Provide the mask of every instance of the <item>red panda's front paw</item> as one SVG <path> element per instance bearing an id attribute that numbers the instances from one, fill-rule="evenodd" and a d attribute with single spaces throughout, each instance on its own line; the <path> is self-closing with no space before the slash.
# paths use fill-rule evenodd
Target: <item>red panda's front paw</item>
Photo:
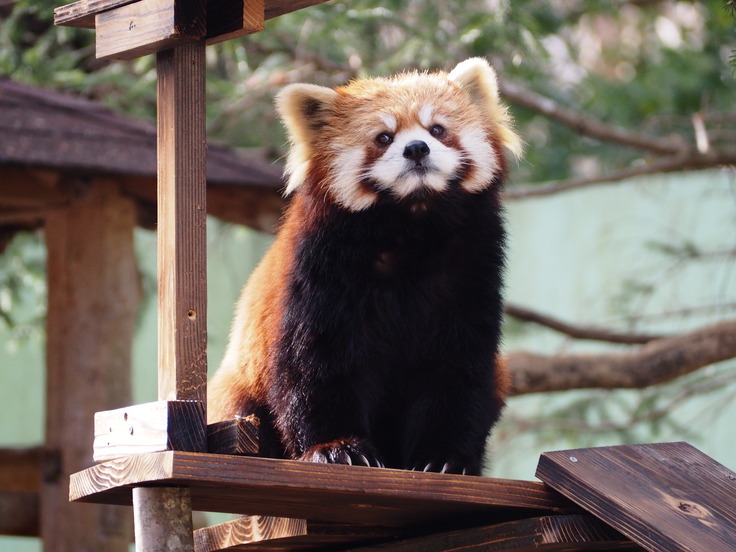
<path id="1" fill-rule="evenodd" d="M 449 459 L 447 460 L 433 461 L 431 460 L 420 462 L 412 467 L 412 471 L 418 471 L 438 473 L 466 475 L 479 475 L 479 470 L 474 466 L 472 462 L 463 462 L 458 459 Z"/>
<path id="2" fill-rule="evenodd" d="M 312 462 L 357 465 L 371 467 L 385 467 L 377 458 L 368 444 L 358 439 L 339 439 L 331 442 L 319 444 L 312 447 L 299 457 L 299 460 Z"/>

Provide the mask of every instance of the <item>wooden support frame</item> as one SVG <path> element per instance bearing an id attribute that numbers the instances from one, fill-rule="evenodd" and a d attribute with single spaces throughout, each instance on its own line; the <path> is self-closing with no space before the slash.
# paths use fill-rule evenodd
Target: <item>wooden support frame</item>
<path id="1" fill-rule="evenodd" d="M 205 0 L 188 0 L 184 1 L 162 0 L 138 0 L 132 3 L 95 15 L 96 39 L 96 55 L 98 59 L 106 59 L 129 60 L 176 46 L 190 40 L 199 40 L 207 34 L 206 4 Z"/>

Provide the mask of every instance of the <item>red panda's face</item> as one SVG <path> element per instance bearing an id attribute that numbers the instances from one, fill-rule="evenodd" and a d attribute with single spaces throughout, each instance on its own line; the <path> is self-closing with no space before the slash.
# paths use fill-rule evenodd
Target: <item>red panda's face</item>
<path id="1" fill-rule="evenodd" d="M 470 194 L 489 187 L 502 168 L 502 146 L 518 151 L 519 141 L 511 129 L 506 112 L 498 102 L 494 72 L 484 60 L 473 59 L 462 63 L 450 74 L 407 74 L 388 79 L 358 80 L 334 90 L 310 85 L 290 85 L 279 95 L 279 108 L 289 131 L 292 144 L 287 167 L 290 178 L 287 193 L 316 177 L 310 184 L 326 192 L 333 201 L 355 212 L 370 207 L 383 194 L 400 201 L 420 191 L 443 193 L 454 181 Z"/>

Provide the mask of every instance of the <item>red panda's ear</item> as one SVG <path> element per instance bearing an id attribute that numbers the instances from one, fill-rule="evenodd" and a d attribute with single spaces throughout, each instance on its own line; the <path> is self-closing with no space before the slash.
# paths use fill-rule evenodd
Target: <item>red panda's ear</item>
<path id="1" fill-rule="evenodd" d="M 521 140 L 514 131 L 511 119 L 505 107 L 500 103 L 496 73 L 485 59 L 476 57 L 468 59 L 458 64 L 449 74 L 448 78 L 468 93 L 472 102 L 479 106 L 486 114 L 494 125 L 502 144 L 512 152 L 515 156 L 520 157 L 522 148 Z"/>
<path id="2" fill-rule="evenodd" d="M 319 132 L 326 124 L 338 95 L 333 89 L 309 84 L 293 84 L 285 87 L 276 97 L 276 106 L 288 133 L 291 146 L 287 161 L 286 170 L 289 180 L 286 190 L 287 195 L 301 184 L 309 170 L 309 161 L 312 156 L 314 144 L 318 139 Z"/>

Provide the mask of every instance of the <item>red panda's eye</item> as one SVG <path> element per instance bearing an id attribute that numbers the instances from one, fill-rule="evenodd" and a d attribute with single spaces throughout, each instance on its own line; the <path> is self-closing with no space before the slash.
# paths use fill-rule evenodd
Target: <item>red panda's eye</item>
<path id="1" fill-rule="evenodd" d="M 432 136 L 436 138 L 440 138 L 444 137 L 446 133 L 446 129 L 441 125 L 437 124 L 435 124 L 430 127 L 429 131 Z"/>
<path id="2" fill-rule="evenodd" d="M 378 134 L 375 139 L 376 143 L 382 146 L 386 146 L 390 145 L 393 141 L 393 136 L 387 132 L 383 132 Z"/>

